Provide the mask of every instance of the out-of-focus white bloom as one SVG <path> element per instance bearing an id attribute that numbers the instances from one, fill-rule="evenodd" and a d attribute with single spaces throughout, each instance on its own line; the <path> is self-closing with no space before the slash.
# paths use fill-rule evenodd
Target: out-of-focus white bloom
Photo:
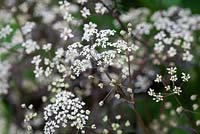
<path id="1" fill-rule="evenodd" d="M 90 10 L 85 7 L 80 11 L 83 17 L 86 18 L 91 15 L 90 12 Z"/>
<path id="2" fill-rule="evenodd" d="M 139 93 L 140 92 L 148 90 L 147 89 L 150 85 L 151 84 L 149 79 L 147 78 L 149 77 L 139 75 L 139 76 L 136 77 L 135 87 L 138 88 Z"/>
<path id="3" fill-rule="evenodd" d="M 0 39 L 5 38 L 6 38 L 6 36 L 10 34 L 13 30 L 10 26 L 11 25 L 6 25 L 5 27 L 1 28 L 0 33 Z"/>
<path id="4" fill-rule="evenodd" d="M 115 94 L 115 96 L 113 96 L 117 99 L 120 99 L 120 94 Z"/>
<path id="5" fill-rule="evenodd" d="M 12 20 L 12 13 L 7 10 L 2 8 L 0 11 L 0 22 L 3 23 L 7 24 L 11 22 L 10 21 Z"/>
<path id="6" fill-rule="evenodd" d="M 130 121 L 128 119 L 125 123 L 125 126 L 128 127 L 130 126 Z"/>
<path id="7" fill-rule="evenodd" d="M 155 35 L 154 39 L 159 40 L 163 40 L 166 36 L 165 32 L 163 31 L 161 31 Z"/>
<path id="8" fill-rule="evenodd" d="M 145 22 L 141 22 L 143 23 L 139 23 L 136 27 L 134 31 L 133 29 L 133 34 L 136 35 L 146 35 L 150 34 L 150 30 L 152 29 L 152 25 Z"/>
<path id="9" fill-rule="evenodd" d="M 149 9 L 143 7 L 141 8 L 134 9 L 132 8 L 126 13 L 122 13 L 124 14 L 120 15 L 120 20 L 122 20 L 124 22 L 133 22 L 138 23 L 138 22 L 146 20 L 146 19 L 150 12 Z"/>
<path id="10" fill-rule="evenodd" d="M 192 53 L 191 55 L 189 51 L 185 51 L 187 52 L 183 53 L 183 58 L 182 56 L 183 61 L 192 61 L 193 57 Z"/>
<path id="11" fill-rule="evenodd" d="M 60 34 L 61 35 L 59 36 L 65 40 L 67 40 L 69 38 L 73 38 L 75 36 L 72 34 L 72 30 L 69 28 L 64 28 L 63 32 Z"/>
<path id="12" fill-rule="evenodd" d="M 88 2 L 88 0 L 77 0 L 77 3 L 81 4 L 82 6 L 83 4 Z"/>
<path id="13" fill-rule="evenodd" d="M 70 92 L 65 91 L 61 91 L 63 92 L 58 93 L 55 98 L 55 102 L 53 104 L 49 104 L 49 105 L 45 107 L 44 115 L 45 123 L 44 132 L 45 134 L 49 134 L 56 133 L 56 129 L 60 128 L 61 126 L 64 127 L 68 126 L 75 127 L 81 130 L 85 128 L 86 122 L 89 118 L 89 115 L 87 115 L 91 112 L 85 112 L 87 111 L 83 109 L 83 106 L 86 104 L 83 102 L 78 98 L 76 98 L 74 94 Z"/>
<path id="14" fill-rule="evenodd" d="M 46 43 L 48 44 L 44 44 L 42 48 L 43 50 L 47 51 L 51 50 L 52 44 L 50 43 Z"/>
<path id="15" fill-rule="evenodd" d="M 9 91 L 7 91 L 9 87 L 8 80 L 8 79 L 10 75 L 9 69 L 10 71 L 11 66 L 8 62 L 4 61 L 5 62 L 0 61 L 0 94 L 5 94 Z"/>
<path id="16" fill-rule="evenodd" d="M 121 115 L 116 115 L 115 118 L 116 120 L 120 120 L 121 119 Z"/>
<path id="17" fill-rule="evenodd" d="M 26 34 L 31 32 L 35 25 L 35 23 L 33 22 L 26 22 L 24 26 L 22 27 L 22 31 L 25 36 Z"/>
<path id="18" fill-rule="evenodd" d="M 197 104 L 193 104 L 192 106 L 193 110 L 197 110 L 199 107 L 199 105 Z"/>
<path id="19" fill-rule="evenodd" d="M 193 94 L 195 95 L 191 95 L 190 98 L 192 101 L 196 100 L 197 99 L 197 95 Z"/>
<path id="20" fill-rule="evenodd" d="M 165 104 L 165 108 L 168 109 L 170 109 L 172 107 L 172 103 L 170 102 L 166 102 Z"/>
<path id="21" fill-rule="evenodd" d="M 102 15 L 108 11 L 106 8 L 106 6 L 105 8 L 103 4 L 98 2 L 98 3 L 95 4 L 95 12 L 99 14 L 103 14 Z"/>
<path id="22" fill-rule="evenodd" d="M 133 91 L 131 88 L 127 88 L 127 92 L 130 93 L 134 92 Z"/>
<path id="23" fill-rule="evenodd" d="M 28 40 L 21 45 L 25 48 L 25 52 L 28 54 L 32 53 L 33 52 L 38 49 L 40 49 L 40 48 L 36 42 L 30 39 Z"/>
<path id="24" fill-rule="evenodd" d="M 196 126 L 200 126 L 200 120 L 197 120 L 196 122 Z"/>
<path id="25" fill-rule="evenodd" d="M 155 53 L 159 53 L 163 52 L 165 46 L 161 43 L 163 42 L 157 42 L 159 43 L 155 43 L 154 48 Z"/>
<path id="26" fill-rule="evenodd" d="M 180 107 L 177 107 L 176 112 L 179 114 L 184 110 L 182 106 L 178 106 Z"/>
<path id="27" fill-rule="evenodd" d="M 168 56 L 170 57 L 174 57 L 177 53 L 176 49 L 174 47 L 170 47 L 170 48 L 167 52 Z"/>
<path id="28" fill-rule="evenodd" d="M 12 39 L 12 43 L 14 47 L 16 44 L 21 44 L 23 42 L 23 38 L 21 33 L 20 30 L 17 30 L 13 36 Z"/>

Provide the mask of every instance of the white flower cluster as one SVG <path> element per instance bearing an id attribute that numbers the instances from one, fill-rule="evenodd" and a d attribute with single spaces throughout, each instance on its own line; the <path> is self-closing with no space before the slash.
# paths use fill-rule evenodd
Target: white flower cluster
<path id="1" fill-rule="evenodd" d="M 132 30 L 132 34 L 137 37 L 143 38 L 142 36 L 150 35 L 150 38 L 152 38 L 155 40 L 149 39 L 150 40 L 149 44 L 154 44 L 153 48 L 154 50 L 152 53 L 153 63 L 155 64 L 159 64 L 163 61 L 172 60 L 175 58 L 179 60 L 184 61 L 190 62 L 193 58 L 193 55 L 191 54 L 192 50 L 192 45 L 194 41 L 194 33 L 195 31 L 200 29 L 200 16 L 198 15 L 192 15 L 190 10 L 188 9 L 184 9 L 176 7 L 171 7 L 168 9 L 155 12 L 151 17 L 149 14 L 149 10 L 144 8 L 138 9 L 132 9 L 126 14 L 121 15 L 120 18 L 123 22 L 131 22 L 136 27 Z M 148 19 L 150 16 L 151 20 L 149 21 Z M 138 19 L 138 18 L 142 18 L 143 19 Z M 139 43 L 143 44 L 143 42 Z"/>
<path id="2" fill-rule="evenodd" d="M 46 122 L 45 123 L 44 132 L 45 134 L 49 134 L 56 133 L 56 129 L 60 128 L 61 126 L 64 127 L 68 126 L 75 127 L 80 130 L 82 130 L 82 133 L 86 132 L 83 130 L 89 117 L 90 111 L 88 110 L 84 110 L 83 107 L 86 104 L 83 102 L 78 98 L 76 98 L 74 94 L 70 92 L 65 91 L 61 91 L 63 92 L 58 93 L 55 98 L 55 102 L 53 104 L 49 104 L 44 110 L 44 118 Z"/>
<path id="3" fill-rule="evenodd" d="M 153 14 L 151 18 L 153 24 L 152 24 L 158 32 L 154 37 L 156 41 L 154 48 L 155 54 L 157 54 L 158 58 L 162 59 L 164 60 L 168 58 L 172 58 L 178 55 L 179 55 L 182 60 L 185 61 L 191 61 L 193 57 L 191 53 L 191 46 L 193 43 L 194 39 L 193 35 L 194 31 L 199 29 L 200 17 L 200 16 L 191 14 L 190 10 L 178 8 L 179 7 L 171 7 L 167 10 L 163 11 L 159 11 Z"/>
<path id="4" fill-rule="evenodd" d="M 154 89 L 150 88 L 148 92 L 149 95 L 153 97 L 153 101 L 154 100 L 157 102 L 162 101 L 164 97 L 165 97 L 169 95 L 175 94 L 180 95 L 181 91 L 182 93 L 181 87 L 175 85 L 175 83 L 178 79 L 176 72 L 177 74 L 177 68 L 175 67 L 169 67 L 171 68 L 167 68 L 168 73 L 170 77 L 169 78 L 169 79 L 172 83 L 172 85 L 168 84 L 170 85 L 165 84 L 163 80 L 163 76 L 157 74 L 156 77 L 156 79 L 154 81 L 158 83 L 162 83 L 163 84 L 165 89 L 165 93 L 169 93 L 167 92 L 171 93 L 165 96 L 164 95 L 164 93 L 158 92 L 160 93 L 156 93 Z M 182 78 L 182 82 L 188 82 L 190 78 L 190 75 L 188 74 L 182 73 L 181 80 Z"/>
<path id="5" fill-rule="evenodd" d="M 48 69 L 47 72 L 50 72 L 45 75 L 47 78 L 51 73 L 54 67 L 55 68 L 57 69 L 59 73 L 61 73 L 63 77 L 69 76 L 70 75 L 74 76 L 78 76 L 81 74 L 80 73 L 92 68 L 92 61 L 96 62 L 96 65 L 100 66 L 104 66 L 113 65 L 117 59 L 122 58 L 123 58 L 127 51 L 132 52 L 137 50 L 137 48 L 134 44 L 128 45 L 128 43 L 121 39 L 116 40 L 118 41 L 111 42 L 110 40 L 110 36 L 114 36 L 115 32 L 116 31 L 108 29 L 104 30 L 100 30 L 96 29 L 97 25 L 91 22 L 88 23 L 90 24 L 84 24 L 84 32 L 82 38 L 82 42 L 77 42 L 73 43 L 67 47 L 67 50 L 61 47 L 56 50 L 55 55 L 52 61 L 49 60 L 51 59 L 46 58 L 44 59 L 44 63 Z M 38 64 L 42 61 L 40 57 L 35 57 L 35 61 L 34 59 L 33 62 L 36 66 L 35 74 L 37 74 L 37 76 L 35 77 L 41 76 L 45 71 L 42 66 L 41 68 Z M 82 45 L 84 44 L 83 43 L 87 42 L 87 44 Z M 90 43 L 93 42 L 92 44 Z"/>
<path id="6" fill-rule="evenodd" d="M 25 105 L 27 104 L 21 104 L 21 107 L 26 110 L 25 115 L 24 121 L 24 125 L 27 131 L 32 131 L 31 120 L 32 122 L 34 118 L 37 117 L 37 113 L 33 111 L 33 105 L 31 104 L 28 106 Z"/>

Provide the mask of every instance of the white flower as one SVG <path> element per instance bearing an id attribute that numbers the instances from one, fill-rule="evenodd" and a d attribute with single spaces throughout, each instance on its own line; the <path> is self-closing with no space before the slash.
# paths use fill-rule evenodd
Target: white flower
<path id="1" fill-rule="evenodd" d="M 120 99 L 120 94 L 116 93 L 118 94 L 115 94 L 115 98 L 118 99 Z"/>
<path id="2" fill-rule="evenodd" d="M 193 110 L 197 110 L 199 107 L 199 105 L 197 104 L 193 104 L 192 106 Z"/>
<path id="3" fill-rule="evenodd" d="M 196 122 L 196 126 L 200 126 L 200 120 L 197 120 Z"/>
<path id="4" fill-rule="evenodd" d="M 133 32 L 134 35 L 139 35 L 137 34 L 142 35 L 146 35 L 150 34 L 150 30 L 152 29 L 152 25 L 145 22 L 141 22 L 143 23 L 138 24 Z"/>
<path id="5" fill-rule="evenodd" d="M 165 32 L 161 31 L 155 35 L 154 39 L 159 40 L 163 40 L 166 36 Z"/>
<path id="6" fill-rule="evenodd" d="M 170 78 L 171 81 L 174 82 L 178 80 L 177 75 L 172 75 Z"/>
<path id="7" fill-rule="evenodd" d="M 191 49 L 191 43 L 187 42 L 183 42 L 182 48 L 185 50 Z"/>
<path id="8" fill-rule="evenodd" d="M 76 129 L 80 129 L 81 130 L 85 127 L 86 123 L 86 122 L 89 118 L 88 114 L 86 114 L 86 110 L 83 109 L 83 106 L 86 104 L 83 102 L 78 98 L 76 98 L 74 94 L 70 92 L 65 91 L 61 91 L 63 92 L 58 93 L 55 98 L 55 102 L 52 104 L 50 104 L 44 108 L 44 116 L 45 122 L 44 133 L 47 134 L 51 134 L 56 132 L 56 129 L 60 128 L 61 126 L 64 127 L 68 126 L 68 125 L 72 127 L 76 127 Z"/>
<path id="9" fill-rule="evenodd" d="M 92 35 L 93 37 L 93 34 L 97 32 L 97 28 L 96 30 L 97 25 L 95 23 L 89 22 L 89 24 L 84 24 L 84 28 L 82 29 L 84 29 L 84 33 L 82 39 L 83 40 L 89 41 L 91 37 Z"/>
<path id="10" fill-rule="evenodd" d="M 182 73 L 182 76 L 181 77 L 183 82 L 188 82 L 191 77 L 190 78 L 190 74 L 188 74 Z"/>
<path id="11" fill-rule="evenodd" d="M 69 38 L 73 38 L 75 36 L 72 34 L 72 30 L 69 28 L 64 28 L 63 32 L 60 34 L 60 37 L 64 39 L 62 40 L 67 40 Z"/>
<path id="12" fill-rule="evenodd" d="M 6 25 L 5 27 L 1 28 L 0 33 L 0 39 L 5 38 L 6 38 L 6 36 L 10 34 L 13 30 L 10 26 L 11 25 Z"/>
<path id="13" fill-rule="evenodd" d="M 98 3 L 95 4 L 95 12 L 99 14 L 103 14 L 102 15 L 107 12 L 106 6 L 105 8 L 103 4 L 98 2 Z"/>
<path id="14" fill-rule="evenodd" d="M 85 18 L 86 18 L 91 15 L 90 12 L 90 10 L 85 7 L 81 10 L 82 17 L 83 16 Z"/>
<path id="15" fill-rule="evenodd" d="M 154 45 L 154 49 L 155 53 L 159 53 L 163 52 L 165 46 L 161 43 L 163 42 L 159 42 Z"/>
<path id="16" fill-rule="evenodd" d="M 130 93 L 134 92 L 133 91 L 131 88 L 127 88 L 127 92 Z"/>
<path id="17" fill-rule="evenodd" d="M 182 106 L 178 106 L 180 107 L 177 107 L 176 112 L 179 114 L 184 110 Z"/>
<path id="18" fill-rule="evenodd" d="M 168 74 L 172 75 L 176 73 L 177 68 L 175 67 L 169 67 L 171 68 L 167 68 Z"/>
<path id="19" fill-rule="evenodd" d="M 96 125 L 94 124 L 92 125 L 91 126 L 92 129 L 96 129 Z"/>
<path id="20" fill-rule="evenodd" d="M 40 55 L 36 56 L 34 56 L 32 61 L 31 62 L 32 64 L 39 65 L 40 62 L 42 61 Z"/>
<path id="21" fill-rule="evenodd" d="M 163 95 L 160 93 L 159 93 L 155 95 L 153 99 L 154 100 L 157 102 L 163 101 Z"/>
<path id="22" fill-rule="evenodd" d="M 120 120 L 121 119 L 121 115 L 116 115 L 115 118 L 116 120 Z"/>
<path id="23" fill-rule="evenodd" d="M 109 116 L 105 115 L 102 120 L 103 122 L 107 122 L 108 121 L 108 117 Z"/>
<path id="24" fill-rule="evenodd" d="M 167 52 L 168 56 L 170 57 L 174 57 L 177 53 L 176 49 L 174 47 L 170 47 L 170 48 Z"/>
<path id="25" fill-rule="evenodd" d="M 50 74 L 51 74 L 53 70 L 49 67 L 47 67 L 44 73 L 47 78 Z"/>
<path id="26" fill-rule="evenodd" d="M 128 119 L 125 123 L 125 126 L 128 127 L 130 126 L 130 121 Z"/>
<path id="27" fill-rule="evenodd" d="M 22 31 L 24 35 L 25 35 L 31 32 L 35 25 L 35 23 L 33 22 L 26 22 L 24 26 L 22 27 Z"/>
<path id="28" fill-rule="evenodd" d="M 162 82 L 162 76 L 158 74 L 157 73 L 156 78 L 154 81 L 158 83 L 161 82 Z"/>
<path id="29" fill-rule="evenodd" d="M 187 51 L 184 53 L 183 54 L 182 60 L 185 61 L 191 61 L 193 59 L 193 55 L 189 53 L 191 52 Z"/>
<path id="30" fill-rule="evenodd" d="M 173 93 L 180 95 L 180 94 L 182 91 L 180 87 L 175 86 L 173 89 Z"/>
<path id="31" fill-rule="evenodd" d="M 195 95 L 191 95 L 190 98 L 192 101 L 196 100 L 197 99 L 197 95 L 193 94 Z"/>
<path id="32" fill-rule="evenodd" d="M 148 92 L 148 95 L 153 96 L 155 95 L 154 89 L 152 89 L 150 88 Z"/>
<path id="33" fill-rule="evenodd" d="M 46 43 L 48 44 L 44 44 L 42 48 L 43 50 L 47 51 L 51 50 L 52 44 L 50 43 Z"/>
<path id="34" fill-rule="evenodd" d="M 168 109 L 170 109 L 172 107 L 172 103 L 170 102 L 166 102 L 165 104 L 165 108 Z"/>
<path id="35" fill-rule="evenodd" d="M 35 70 L 33 71 L 35 75 L 36 79 L 37 78 L 43 75 L 44 69 L 43 71 L 43 67 L 36 66 Z"/>
<path id="36" fill-rule="evenodd" d="M 166 87 L 165 85 L 165 90 L 168 91 L 171 89 L 169 85 L 167 85 Z"/>
<path id="37" fill-rule="evenodd" d="M 40 49 L 40 48 L 36 42 L 30 39 L 28 40 L 21 45 L 24 47 L 25 47 L 25 51 L 28 55 L 29 54 L 33 52 L 38 49 Z"/>

